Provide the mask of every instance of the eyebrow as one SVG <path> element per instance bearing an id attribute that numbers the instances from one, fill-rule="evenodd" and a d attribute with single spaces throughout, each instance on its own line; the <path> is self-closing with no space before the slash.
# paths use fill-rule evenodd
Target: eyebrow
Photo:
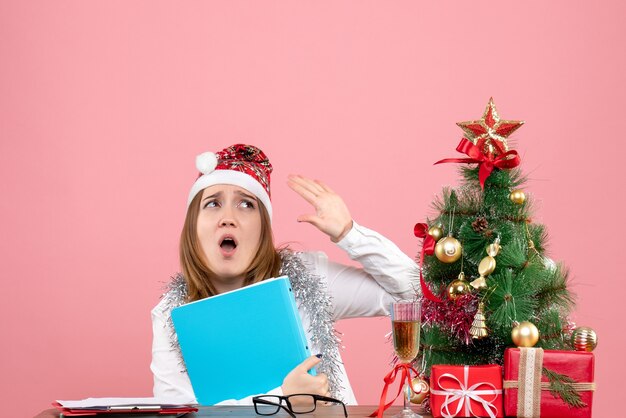
<path id="1" fill-rule="evenodd" d="M 256 198 L 252 195 L 239 190 L 238 189 L 235 193 L 241 196 L 254 200 L 256 200 Z M 201 200 L 203 201 L 207 199 L 218 197 L 219 197 L 223 194 L 222 190 L 217 192 L 206 197 Z"/>
<path id="2" fill-rule="evenodd" d="M 253 200 L 257 200 L 256 199 L 253 195 L 246 193 L 242 191 L 237 190 L 235 193 Z"/>
<path id="3" fill-rule="evenodd" d="M 203 201 L 207 199 L 208 199 L 216 197 L 221 196 L 222 192 L 220 191 L 218 192 L 217 192 L 208 196 L 207 196 L 201 200 Z"/>

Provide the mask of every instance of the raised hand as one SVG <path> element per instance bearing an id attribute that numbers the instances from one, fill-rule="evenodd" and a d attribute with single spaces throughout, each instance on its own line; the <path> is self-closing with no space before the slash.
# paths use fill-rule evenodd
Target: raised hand
<path id="1" fill-rule="evenodd" d="M 306 222 L 311 224 L 330 237 L 333 242 L 338 242 L 349 232 L 352 227 L 352 218 L 348 209 L 342 198 L 325 184 L 318 180 L 314 180 L 298 175 L 290 175 L 288 178 L 288 186 L 302 197 L 313 206 L 315 210 L 315 214 L 304 214 L 297 217 L 298 222 Z"/>

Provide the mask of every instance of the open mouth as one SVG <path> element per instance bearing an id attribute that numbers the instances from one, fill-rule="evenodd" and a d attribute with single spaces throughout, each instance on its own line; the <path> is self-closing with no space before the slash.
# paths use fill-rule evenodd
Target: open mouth
<path id="1" fill-rule="evenodd" d="M 223 237 L 220 243 L 220 248 L 226 252 L 230 253 L 236 249 L 237 245 L 236 241 L 231 237 L 225 236 L 227 237 Z"/>

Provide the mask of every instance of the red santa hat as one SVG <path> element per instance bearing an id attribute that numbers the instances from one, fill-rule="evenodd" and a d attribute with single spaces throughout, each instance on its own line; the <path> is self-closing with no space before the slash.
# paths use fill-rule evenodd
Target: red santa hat
<path id="1" fill-rule="evenodd" d="M 200 175 L 191 188 L 188 199 L 187 208 L 198 193 L 210 186 L 218 184 L 225 184 L 239 186 L 256 196 L 263 204 L 267 210 L 271 221 L 272 215 L 272 209 L 270 197 L 270 175 L 273 169 L 266 155 L 257 147 L 244 144 L 236 144 L 216 153 L 206 152 L 196 156 L 196 167 L 200 171 Z"/>

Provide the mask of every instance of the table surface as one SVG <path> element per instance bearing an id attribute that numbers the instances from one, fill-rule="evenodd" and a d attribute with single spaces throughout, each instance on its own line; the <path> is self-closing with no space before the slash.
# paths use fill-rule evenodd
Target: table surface
<path id="1" fill-rule="evenodd" d="M 252 406 L 213 406 L 209 407 L 200 407 L 198 412 L 184 415 L 185 418 L 216 417 L 248 418 L 253 417 L 259 417 Z M 304 418 L 313 417 L 336 418 L 344 418 L 343 409 L 341 406 L 318 406 L 317 410 L 313 413 L 309 414 L 299 414 L 296 416 Z M 349 417 L 368 417 L 378 406 L 359 406 L 347 406 Z M 172 417 L 175 415 L 160 415 L 116 414 L 114 415 L 105 415 L 114 418 L 133 417 L 137 418 L 142 417 L 146 418 L 157 417 L 163 418 L 168 417 Z M 59 418 L 60 416 L 58 409 L 47 409 L 34 418 Z M 385 417 L 392 417 L 401 410 L 401 406 L 391 406 L 385 413 Z M 282 411 L 272 417 L 290 417 L 286 412 Z M 430 418 L 430 415 L 422 415 L 425 417 Z"/>

